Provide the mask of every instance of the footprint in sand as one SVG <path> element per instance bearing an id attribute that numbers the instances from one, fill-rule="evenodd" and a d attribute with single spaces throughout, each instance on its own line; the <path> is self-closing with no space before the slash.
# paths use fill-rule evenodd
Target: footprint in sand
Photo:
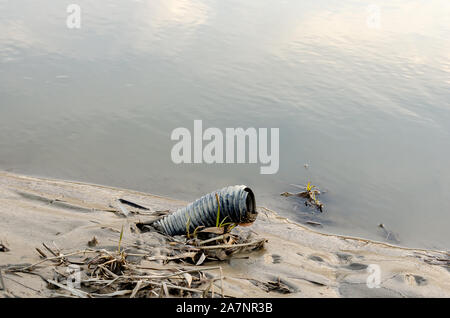
<path id="1" fill-rule="evenodd" d="M 367 269 L 368 265 L 359 263 L 352 263 L 347 266 L 347 268 L 351 270 L 363 270 Z"/>
<path id="2" fill-rule="evenodd" d="M 319 256 L 315 255 L 311 255 L 310 257 L 309 255 L 309 259 L 317 262 L 324 262 L 323 258 Z"/>
<path id="3" fill-rule="evenodd" d="M 336 255 L 341 263 L 348 263 L 352 260 L 353 256 L 349 254 L 341 253 L 337 253 Z"/>
<path id="4" fill-rule="evenodd" d="M 417 275 L 409 274 L 405 274 L 404 278 L 406 282 L 407 282 L 411 285 L 423 286 L 427 284 L 427 279 L 424 278 L 424 277 Z"/>
<path id="5" fill-rule="evenodd" d="M 281 258 L 282 260 L 281 256 L 280 256 L 276 254 L 272 254 L 271 257 L 272 255 L 272 262 L 273 264 L 277 264 L 281 263 Z"/>

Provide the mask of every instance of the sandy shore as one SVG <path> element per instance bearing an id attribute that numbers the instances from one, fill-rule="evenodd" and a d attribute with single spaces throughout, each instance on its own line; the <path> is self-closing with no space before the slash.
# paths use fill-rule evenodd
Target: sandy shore
<path id="1" fill-rule="evenodd" d="M 225 295 L 239 297 L 450 297 L 450 257 L 448 252 L 411 249 L 355 238 L 323 234 L 290 221 L 263 207 L 258 207 L 259 215 L 257 221 L 246 230 L 255 232 L 268 240 L 262 250 L 219 263 L 223 270 Z M 185 205 L 185 202 L 129 190 L 79 183 L 35 178 L 0 172 L 0 240 L 10 251 L 0 252 L 0 266 L 3 278 L 0 282 L 0 297 L 48 297 L 53 294 L 41 277 L 24 273 L 5 273 L 5 268 L 13 264 L 32 264 L 41 260 L 35 248 L 40 247 L 43 242 L 65 251 L 78 250 L 87 246 L 87 242 L 95 236 L 100 246 L 107 247 L 116 246 L 121 227 L 125 224 L 124 245 L 139 247 L 159 253 L 163 253 L 154 237 L 150 234 L 132 230 L 135 222 L 149 220 L 152 211 L 174 210 Z M 119 197 L 138 203 L 150 209 L 148 214 L 135 213 L 126 218 L 113 211 Z M 380 269 L 380 288 L 370 288 L 366 285 L 372 263 Z M 263 283 L 278 280 L 289 287 L 290 293 L 282 294 L 275 291 L 267 292 Z M 40 275 L 51 278 L 51 267 L 41 269 Z"/>

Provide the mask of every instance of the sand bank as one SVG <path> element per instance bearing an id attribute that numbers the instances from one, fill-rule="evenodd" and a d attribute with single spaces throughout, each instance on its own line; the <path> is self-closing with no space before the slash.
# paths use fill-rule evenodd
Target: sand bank
<path id="1" fill-rule="evenodd" d="M 240 297 L 450 297 L 450 257 L 448 252 L 404 248 L 357 238 L 323 234 L 295 223 L 266 208 L 258 207 L 259 215 L 257 221 L 246 231 L 253 231 L 268 240 L 263 249 L 252 253 L 237 256 L 229 260 L 201 266 L 221 265 L 224 277 L 223 286 L 225 295 Z M 99 247 L 116 247 L 121 227 L 125 225 L 123 245 L 152 253 L 152 256 L 165 254 L 159 242 L 151 233 L 143 233 L 133 230 L 133 225 L 139 221 L 146 221 L 157 211 L 174 211 L 178 208 L 184 206 L 186 202 L 134 191 L 103 186 L 22 176 L 8 173 L 0 172 L 0 240 L 10 251 L 0 252 L 0 267 L 2 271 L 3 285 L 0 279 L 0 297 L 51 297 L 55 293 L 41 277 L 24 273 L 6 273 L 5 269 L 12 264 L 32 264 L 41 260 L 35 247 L 42 247 L 42 243 L 57 247 L 65 252 L 86 248 L 88 243 L 95 235 Z M 126 217 L 116 212 L 118 198 L 130 200 L 150 209 L 144 213 L 133 213 Z M 368 288 L 369 268 L 380 268 L 379 288 Z M 276 291 L 267 291 L 267 282 L 281 281 L 289 289 L 289 293 L 283 294 Z M 45 278 L 52 279 L 52 268 L 47 266 L 38 273 Z"/>

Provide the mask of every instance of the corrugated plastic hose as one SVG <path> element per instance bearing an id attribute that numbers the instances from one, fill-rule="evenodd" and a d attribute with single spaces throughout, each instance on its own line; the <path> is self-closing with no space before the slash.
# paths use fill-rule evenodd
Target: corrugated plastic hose
<path id="1" fill-rule="evenodd" d="M 236 185 L 227 187 L 208 194 L 158 221 L 154 225 L 156 228 L 167 234 L 172 236 L 186 234 L 188 225 L 190 234 L 199 226 L 210 227 L 215 227 L 217 222 L 218 206 L 216 195 L 217 193 L 220 204 L 220 218 L 219 223 L 225 219 L 224 224 L 229 222 L 239 224 L 250 223 L 256 220 L 257 215 L 255 201 L 255 197 L 251 189 L 244 185 Z"/>

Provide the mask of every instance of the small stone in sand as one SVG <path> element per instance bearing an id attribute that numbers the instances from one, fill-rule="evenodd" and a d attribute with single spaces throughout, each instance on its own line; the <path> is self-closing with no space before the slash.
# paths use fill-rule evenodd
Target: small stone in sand
<path id="1" fill-rule="evenodd" d="M 88 246 L 91 247 L 95 247 L 98 243 L 98 241 L 95 236 L 88 242 Z"/>

